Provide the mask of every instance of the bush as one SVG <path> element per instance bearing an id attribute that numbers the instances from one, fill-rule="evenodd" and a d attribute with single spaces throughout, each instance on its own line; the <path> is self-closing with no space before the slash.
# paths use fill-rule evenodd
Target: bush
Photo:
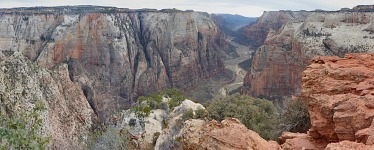
<path id="1" fill-rule="evenodd" d="M 185 99 L 183 92 L 175 88 L 173 88 L 160 93 L 155 93 L 149 96 L 142 96 L 138 97 L 137 102 L 138 103 L 134 108 L 135 114 L 137 118 L 143 118 L 148 116 L 153 109 L 163 109 L 167 111 L 170 109 L 172 110 L 173 109 L 177 106 L 181 104 Z M 162 101 L 163 96 L 164 97 L 169 98 L 169 102 L 167 104 Z"/>
<path id="2" fill-rule="evenodd" d="M 135 115 L 138 118 L 142 118 L 146 117 L 150 114 L 151 108 L 148 101 L 147 102 L 147 98 L 143 96 L 142 96 L 137 99 L 138 104 L 134 107 Z"/>
<path id="3" fill-rule="evenodd" d="M 231 117 L 237 118 L 248 128 L 258 133 L 262 137 L 266 139 L 270 139 L 274 138 L 275 134 L 277 117 L 276 109 L 272 102 L 263 99 L 259 99 L 248 96 L 242 96 L 238 94 L 233 95 L 222 98 L 215 99 L 211 102 L 207 108 L 208 113 L 211 118 L 216 120 L 221 121 L 226 118 Z"/>
<path id="4" fill-rule="evenodd" d="M 194 113 L 192 109 L 188 109 L 187 111 L 183 113 L 181 118 L 183 123 L 185 121 L 187 121 L 185 120 L 192 119 L 194 116 L 193 112 Z"/>
<path id="5" fill-rule="evenodd" d="M 109 127 L 107 126 L 102 129 L 91 132 L 88 137 L 87 142 L 87 149 L 129 149 L 130 144 L 129 143 L 130 139 L 129 141 L 128 131 L 124 129 L 120 130 L 113 127 Z"/>
<path id="6" fill-rule="evenodd" d="M 181 117 L 182 118 L 177 119 L 176 122 L 176 126 L 174 127 L 178 127 L 178 130 L 182 128 L 183 128 L 184 123 L 186 120 L 194 118 L 193 110 L 191 109 L 189 109 L 183 113 Z"/>
<path id="7" fill-rule="evenodd" d="M 129 120 L 129 125 L 130 127 L 134 127 L 136 124 L 136 119 L 132 118 Z"/>
<path id="8" fill-rule="evenodd" d="M 43 103 L 36 103 L 36 105 L 31 113 L 22 112 L 19 114 L 15 114 L 15 113 L 10 116 L 5 114 L 6 113 L 1 113 L 0 118 L 0 149 L 46 149 L 47 146 L 50 140 L 50 137 L 45 137 L 39 134 L 42 127 L 42 120 L 39 114 L 46 109 Z"/>
<path id="9" fill-rule="evenodd" d="M 208 117 L 208 113 L 205 109 L 201 108 L 197 108 L 199 109 L 195 110 L 195 114 L 194 118 L 197 119 L 204 118 Z"/>
<path id="10" fill-rule="evenodd" d="M 165 97 L 170 99 L 168 105 L 169 103 L 169 108 L 172 110 L 177 106 L 181 104 L 186 98 L 181 90 L 175 89 L 177 88 L 174 88 L 167 90 L 163 92 L 163 94 Z"/>
<path id="11" fill-rule="evenodd" d="M 281 113 L 280 117 L 279 118 L 280 125 L 279 126 L 279 133 L 281 133 L 285 131 L 294 132 L 298 132 L 305 133 L 311 126 L 311 124 L 308 110 L 306 101 L 302 99 L 298 98 L 298 99 L 285 98 L 284 103 L 284 109 Z"/>

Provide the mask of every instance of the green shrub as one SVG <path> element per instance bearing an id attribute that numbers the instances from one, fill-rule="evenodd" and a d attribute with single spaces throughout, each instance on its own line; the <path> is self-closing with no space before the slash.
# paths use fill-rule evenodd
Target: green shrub
<path id="1" fill-rule="evenodd" d="M 185 99 L 185 97 L 181 91 L 175 88 L 173 88 L 163 92 L 151 94 L 150 96 L 142 96 L 138 97 L 137 102 L 138 104 L 133 108 L 136 116 L 138 118 L 143 118 L 148 116 L 153 109 L 163 109 L 168 111 L 170 108 L 171 110 L 173 109 L 177 106 L 181 104 Z M 162 101 L 163 96 L 164 97 L 169 98 L 169 102 L 167 104 Z M 168 107 L 169 104 L 169 108 Z"/>
<path id="2" fill-rule="evenodd" d="M 129 141 L 128 131 L 124 129 L 120 130 L 113 127 L 112 127 L 107 126 L 102 129 L 96 130 L 90 133 L 89 134 L 86 142 L 87 144 L 87 149 L 115 149 L 113 150 L 120 149 L 129 149 Z"/>
<path id="3" fill-rule="evenodd" d="M 242 96 L 238 94 L 233 95 L 224 97 L 225 98 L 219 98 L 215 99 L 211 102 L 207 108 L 208 113 L 210 118 L 220 121 L 228 117 L 232 117 L 237 118 L 248 128 L 258 133 L 262 137 L 266 139 L 270 139 L 274 138 L 275 133 L 276 129 L 276 124 L 277 118 L 276 109 L 272 102 L 267 100 L 254 98 L 249 96 Z"/>
<path id="4" fill-rule="evenodd" d="M 176 127 L 183 128 L 183 125 L 186 120 L 194 118 L 193 110 L 191 109 L 189 109 L 183 113 L 181 117 L 182 118 L 177 119 L 176 122 Z"/>
<path id="5" fill-rule="evenodd" d="M 137 99 L 137 103 L 138 103 L 134 108 L 135 116 L 138 118 L 142 118 L 146 117 L 150 114 L 151 108 L 148 101 L 148 98 L 143 96 L 141 96 Z"/>
<path id="6" fill-rule="evenodd" d="M 130 127 L 134 127 L 136 124 L 136 119 L 132 118 L 129 120 L 129 125 Z"/>
<path id="7" fill-rule="evenodd" d="M 177 137 L 175 140 L 180 143 L 181 143 L 183 138 L 181 137 Z"/>
<path id="8" fill-rule="evenodd" d="M 195 110 L 195 114 L 194 118 L 197 119 L 204 118 L 208 117 L 208 113 L 205 109 L 201 108 L 197 108 L 199 109 Z"/>
<path id="9" fill-rule="evenodd" d="M 18 114 L 13 113 L 11 116 L 6 114 L 3 111 L 0 115 L 0 149 L 46 149 L 47 146 L 50 140 L 50 137 L 45 137 L 40 134 L 41 129 L 43 124 L 42 119 L 39 114 L 46 109 L 43 103 L 36 103 L 36 105 L 31 113 L 21 112 Z"/>
<path id="10" fill-rule="evenodd" d="M 170 99 L 168 105 L 169 103 L 169 108 L 172 110 L 177 106 L 181 104 L 186 98 L 181 90 L 175 89 L 177 88 L 174 88 L 167 90 L 163 92 L 163 94 L 165 97 Z"/>
<path id="11" fill-rule="evenodd" d="M 280 124 L 279 125 L 279 133 L 281 133 L 285 131 L 294 132 L 298 132 L 305 133 L 311 126 L 311 124 L 308 110 L 306 101 L 302 99 L 298 98 L 298 99 L 285 98 L 284 101 L 284 109 L 281 113 L 279 120 Z"/>
<path id="12" fill-rule="evenodd" d="M 187 121 L 185 120 L 192 119 L 194 117 L 193 110 L 192 109 L 188 109 L 187 111 L 183 113 L 181 118 L 183 123 L 185 121 Z"/>

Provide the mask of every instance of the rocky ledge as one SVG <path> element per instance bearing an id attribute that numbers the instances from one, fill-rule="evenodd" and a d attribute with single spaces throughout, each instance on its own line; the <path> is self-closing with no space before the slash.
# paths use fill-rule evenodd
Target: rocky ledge
<path id="1" fill-rule="evenodd" d="M 312 59 L 311 63 L 303 73 L 302 96 L 308 101 L 310 117 L 312 125 L 307 134 L 300 134 L 292 135 L 286 133 L 281 137 L 285 143 L 282 147 L 287 147 L 294 149 L 311 145 L 309 149 L 327 149 L 331 150 L 340 149 L 372 149 L 374 142 L 374 125 L 373 121 L 374 113 L 374 54 L 347 54 L 343 59 L 336 56 L 326 57 L 316 57 Z"/>

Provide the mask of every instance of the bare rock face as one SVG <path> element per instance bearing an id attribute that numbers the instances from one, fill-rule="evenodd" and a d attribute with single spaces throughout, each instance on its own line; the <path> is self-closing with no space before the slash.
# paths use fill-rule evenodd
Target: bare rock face
<path id="1" fill-rule="evenodd" d="M 242 28 L 240 33 L 238 34 L 241 34 L 240 39 L 234 39 L 238 42 L 242 44 L 249 45 L 254 48 L 257 48 L 261 46 L 265 41 L 267 37 L 269 32 L 276 31 L 280 29 L 286 23 L 291 20 L 295 19 L 294 14 L 293 12 L 287 11 L 278 11 L 280 12 L 272 11 L 267 11 L 261 16 L 255 24 L 247 25 L 246 27 Z"/>
<path id="2" fill-rule="evenodd" d="M 154 148 L 155 150 L 174 149 L 180 149 L 182 145 L 178 142 L 178 138 L 181 138 L 183 133 L 184 122 L 180 122 L 181 117 L 182 118 L 183 114 L 189 110 L 192 110 L 193 114 L 196 115 L 196 110 L 201 109 L 205 109 L 204 106 L 198 103 L 194 103 L 193 101 L 186 99 L 179 106 L 175 107 L 171 113 L 168 116 L 166 123 L 167 128 L 163 129 L 155 144 Z M 198 125 L 205 122 L 203 120 L 199 120 L 201 121 L 195 122 L 196 124 L 194 125 Z"/>
<path id="3" fill-rule="evenodd" d="M 23 112 L 30 113 L 35 106 L 36 103 L 40 102 L 46 106 L 46 110 L 40 114 L 43 121 L 42 126 L 41 133 L 46 136 L 51 136 L 50 148 L 57 149 L 70 149 L 79 147 L 82 143 L 82 139 L 92 127 L 97 118 L 92 109 L 89 105 L 80 86 L 72 82 L 69 77 L 68 68 L 67 64 L 59 64 L 49 71 L 38 66 L 17 52 L 5 58 L 0 63 L 0 94 L 1 98 L 0 105 L 0 113 L 5 111 L 8 113 L 15 114 Z"/>
<path id="4" fill-rule="evenodd" d="M 276 150 L 281 148 L 276 142 L 268 142 L 260 137 L 258 134 L 248 129 L 238 120 L 234 118 L 230 118 L 224 120 L 220 123 L 214 120 L 207 123 L 201 120 L 190 120 L 186 121 L 183 131 L 182 135 L 183 139 L 182 143 L 183 145 L 183 149 L 190 149 L 225 150 L 233 149 L 238 150 L 245 150 L 249 149 L 258 150 Z"/>
<path id="5" fill-rule="evenodd" d="M 0 51 L 7 52 L 17 51 L 41 66 L 50 69 L 63 62 L 68 62 L 69 75 L 70 79 L 79 84 L 92 107 L 100 115 L 129 107 L 131 101 L 139 95 L 143 95 L 173 87 L 184 89 L 198 84 L 200 79 L 205 78 L 221 70 L 223 66 L 218 55 L 223 47 L 227 46 L 224 37 L 207 13 L 193 12 L 149 11 L 127 11 L 118 13 L 119 9 L 114 8 L 102 9 L 107 13 L 94 12 L 84 13 L 55 13 L 60 10 L 56 8 L 51 8 L 53 13 L 24 13 L 14 10 L 0 14 Z M 68 7 L 70 10 L 75 7 Z"/>
<path id="6" fill-rule="evenodd" d="M 312 125 L 311 129 L 309 130 L 310 134 L 313 138 L 324 138 L 329 141 L 333 142 L 347 140 L 353 141 L 358 140 L 361 142 L 366 143 L 370 136 L 366 136 L 362 134 L 362 131 L 358 133 L 356 132 L 371 126 L 374 115 L 374 110 L 372 106 L 374 98 L 374 66 L 374 54 L 347 54 L 344 58 L 340 59 L 339 57 L 317 57 L 312 60 L 312 64 L 303 72 L 303 85 L 302 96 L 309 100 L 309 109 Z M 361 137 L 360 140 L 356 138 Z"/>
<path id="7" fill-rule="evenodd" d="M 274 46 L 270 46 L 264 45 L 258 49 L 253 59 L 253 63 L 251 68 L 244 78 L 244 84 L 241 90 L 243 94 L 249 94 L 256 97 L 265 97 L 269 99 L 282 98 L 283 96 L 292 95 L 296 94 L 295 85 L 301 85 L 301 81 L 300 78 L 305 65 L 305 61 L 299 59 L 304 57 L 293 53 L 294 50 L 288 51 L 285 49 Z"/>
<path id="8" fill-rule="evenodd" d="M 301 90 L 302 76 L 302 71 L 309 65 L 309 61 L 315 56 L 337 56 L 342 57 L 347 53 L 354 53 L 373 52 L 374 50 L 373 22 L 374 12 L 367 12 L 355 11 L 354 9 L 348 12 L 337 11 L 333 12 L 316 11 L 312 12 L 302 11 L 287 11 L 271 12 L 273 15 L 264 14 L 255 25 L 251 26 L 253 32 L 263 31 L 262 27 L 266 27 L 266 39 L 260 44 L 264 44 L 259 47 L 253 59 L 251 68 L 246 75 L 241 92 L 243 94 L 247 94 L 259 97 L 264 97 L 269 99 L 300 94 Z M 274 20 L 270 22 L 270 26 L 261 26 L 262 23 L 270 18 Z"/>
<path id="9" fill-rule="evenodd" d="M 329 143 L 321 139 L 314 139 L 310 136 L 308 134 L 302 133 L 296 133 L 284 132 L 281 137 L 278 138 L 281 140 L 279 140 L 283 149 L 294 150 L 306 149 L 309 150 L 323 150 L 327 145 Z"/>
<path id="10" fill-rule="evenodd" d="M 341 141 L 343 142 L 336 143 L 332 143 L 328 145 L 327 144 L 326 150 L 370 150 L 374 149 L 374 146 L 370 145 L 366 145 L 361 143 L 358 143 L 350 141 Z"/>

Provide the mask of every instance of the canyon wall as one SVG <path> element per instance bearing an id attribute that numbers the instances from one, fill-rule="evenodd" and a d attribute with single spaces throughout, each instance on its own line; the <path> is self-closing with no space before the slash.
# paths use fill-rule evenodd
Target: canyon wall
<path id="1" fill-rule="evenodd" d="M 138 95 L 143 95 L 173 87 L 184 89 L 192 87 L 198 84 L 200 80 L 220 71 L 224 67 L 219 57 L 222 53 L 222 49 L 227 46 L 224 35 L 219 30 L 212 20 L 209 14 L 189 11 L 185 12 L 174 10 L 126 10 L 114 8 L 102 8 L 106 11 L 90 12 L 96 8 L 89 8 L 86 13 L 84 8 L 74 13 L 75 7 L 51 8 L 31 10 L 2 10 L 0 14 L 0 51 L 5 54 L 17 51 L 44 68 L 50 69 L 61 63 L 68 63 L 69 79 L 79 84 L 91 106 L 99 115 L 121 109 L 128 108 Z"/>
<path id="2" fill-rule="evenodd" d="M 5 113 L 11 116 L 16 116 L 24 113 L 28 114 L 33 113 L 37 113 L 42 122 L 40 132 L 44 137 L 51 137 L 49 147 L 53 149 L 75 149 L 83 145 L 83 139 L 87 136 L 88 132 L 94 128 L 98 120 L 92 109 L 86 99 L 80 86 L 72 82 L 69 78 L 68 67 L 66 64 L 56 65 L 53 69 L 49 70 L 43 69 L 24 57 L 21 53 L 16 52 L 9 56 L 0 55 L 0 113 Z M 32 110 L 40 104 L 44 105 L 46 109 L 39 112 Z M 29 120 L 28 124 L 32 124 L 31 118 L 21 118 L 21 120 Z M 30 137 L 30 140 L 35 140 L 35 137 Z M 31 130 L 40 130 L 34 128 Z M 15 137 L 16 139 L 21 137 Z"/>
<path id="3" fill-rule="evenodd" d="M 265 12 L 256 24 L 246 28 L 248 31 L 248 36 L 259 37 L 252 42 L 263 44 L 257 50 L 252 62 L 252 65 L 245 78 L 241 93 L 271 99 L 278 99 L 287 96 L 300 94 L 302 72 L 306 67 L 314 56 L 337 56 L 342 57 L 347 53 L 369 53 L 374 51 L 374 12 L 367 11 L 363 12 L 357 9 L 353 9 L 348 11 L 335 11 L 331 12 L 321 11 L 315 11 L 311 12 L 303 11 L 287 11 Z"/>

